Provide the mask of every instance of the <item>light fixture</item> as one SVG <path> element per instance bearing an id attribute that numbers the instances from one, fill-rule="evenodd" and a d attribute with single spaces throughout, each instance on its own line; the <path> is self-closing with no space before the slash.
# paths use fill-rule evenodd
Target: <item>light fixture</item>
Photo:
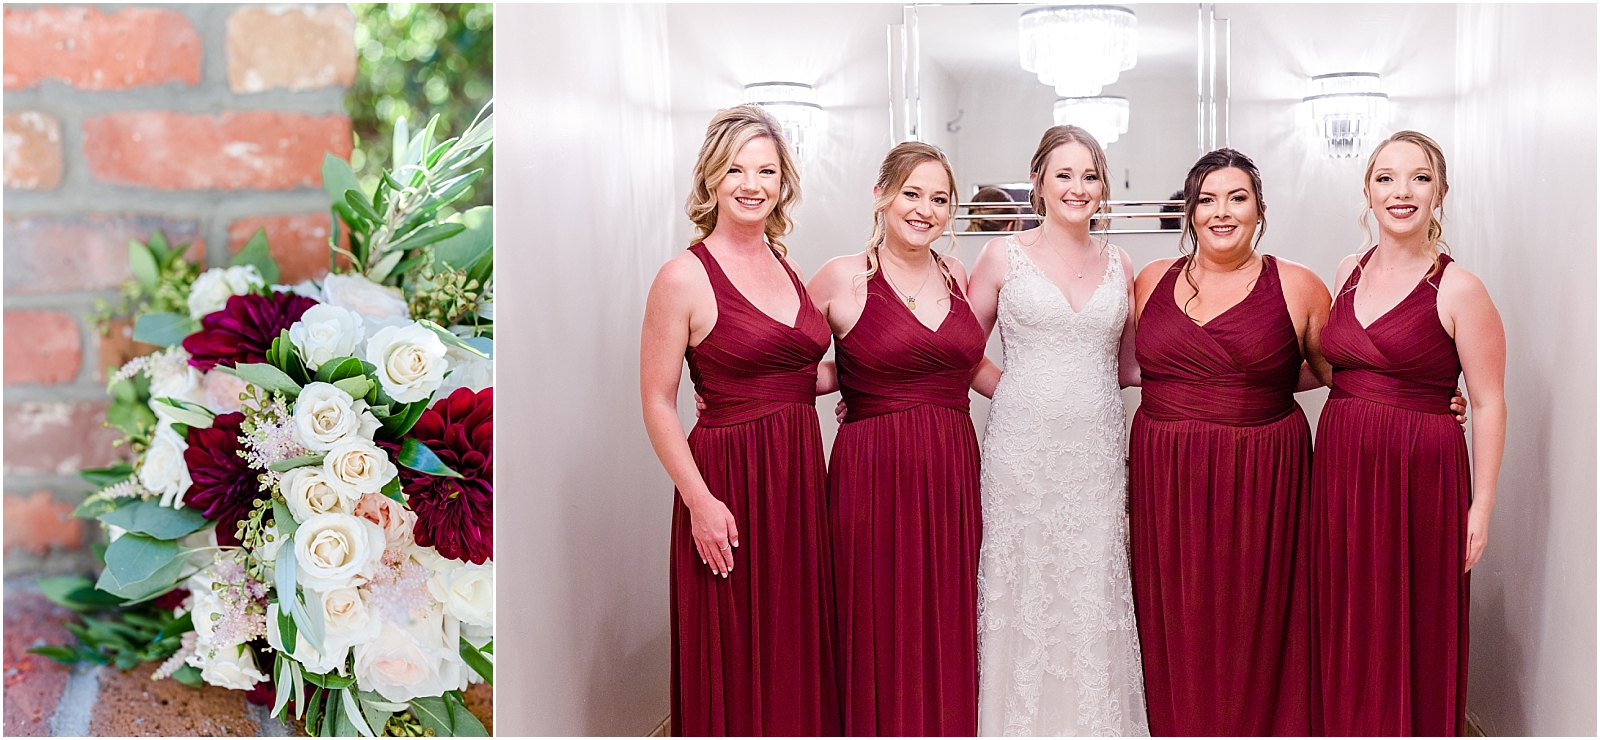
<path id="1" fill-rule="evenodd" d="M 784 135 L 796 157 L 800 157 L 810 146 L 810 135 L 820 122 L 822 109 L 815 101 L 814 89 L 809 85 L 791 82 L 763 82 L 749 84 L 744 87 L 745 103 L 758 105 L 774 116 L 783 127 Z"/>
<path id="2" fill-rule="evenodd" d="M 1072 5 L 1034 8 L 1024 12 L 1019 19 L 1021 66 L 1027 71 L 1036 73 L 1042 83 L 1054 86 L 1058 95 L 1070 98 L 1097 95 L 1103 86 L 1115 82 L 1121 72 L 1133 68 L 1137 59 L 1137 20 L 1134 12 L 1124 7 L 1105 5 Z"/>
<path id="3" fill-rule="evenodd" d="M 1055 125 L 1075 125 L 1087 130 L 1103 147 L 1116 141 L 1120 135 L 1127 132 L 1129 124 L 1129 103 L 1126 98 L 1113 96 L 1097 96 L 1093 97 L 1070 97 L 1057 100 L 1052 108 Z"/>
<path id="4" fill-rule="evenodd" d="M 1308 95 L 1302 100 L 1307 104 L 1315 137 L 1322 143 L 1326 158 L 1357 158 L 1379 137 L 1387 124 L 1388 110 L 1388 96 L 1380 90 L 1380 76 L 1375 73 L 1336 73 L 1311 77 L 1308 86 Z"/>

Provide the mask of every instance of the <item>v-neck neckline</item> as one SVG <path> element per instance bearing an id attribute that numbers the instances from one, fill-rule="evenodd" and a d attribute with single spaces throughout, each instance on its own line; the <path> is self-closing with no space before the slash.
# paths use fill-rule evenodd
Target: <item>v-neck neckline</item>
<path id="1" fill-rule="evenodd" d="M 1424 284 L 1428 283 L 1438 266 L 1428 269 L 1408 293 L 1398 302 L 1366 324 L 1362 325 L 1356 309 L 1357 290 L 1365 273 L 1366 264 L 1377 249 L 1375 245 L 1358 264 L 1355 273 L 1355 283 L 1348 292 L 1350 296 L 1350 309 L 1351 317 L 1364 333 L 1393 314 L 1415 296 Z"/>
<path id="2" fill-rule="evenodd" d="M 799 331 L 798 325 L 804 314 L 807 298 L 806 293 L 786 264 L 779 260 L 779 265 L 795 289 L 800 302 L 792 323 L 786 323 L 771 315 L 749 300 L 732 280 L 710 249 L 704 242 L 699 242 L 705 253 L 721 274 L 734 295 L 749 308 L 774 323 L 787 329 Z"/>
<path id="3" fill-rule="evenodd" d="M 1262 263 L 1256 279 L 1245 297 L 1226 309 L 1202 323 L 1197 322 L 1178 306 L 1175 293 L 1169 289 L 1168 294 L 1174 307 L 1178 308 L 1179 313 L 1192 325 L 1204 331 L 1213 324 L 1249 301 L 1255 296 L 1260 287 L 1267 265 L 1266 260 L 1270 255 L 1260 255 Z M 1182 273 L 1181 265 L 1174 275 Z M 1184 260 L 1192 260 L 1192 257 L 1185 257 Z M 1175 289 L 1176 283 L 1176 277 L 1173 284 Z"/>
<path id="4" fill-rule="evenodd" d="M 1015 241 L 1018 250 L 1031 267 L 1048 283 L 1053 286 L 1066 304 L 1073 316 L 1081 316 L 1099 296 L 1101 289 L 1109 283 L 1112 269 L 1111 262 L 1116 256 L 1108 253 L 1105 267 L 1101 276 L 1101 280 L 1081 309 L 1073 307 L 1070 299 L 1060 285 L 1054 282 L 1042 268 L 1026 252 L 1024 247 L 1014 235 L 1009 237 Z"/>
<path id="5" fill-rule="evenodd" d="M 887 277 L 881 267 L 873 277 L 881 278 L 885 288 L 889 290 L 891 302 L 895 304 L 918 326 L 934 335 L 938 335 L 948 322 L 955 310 L 955 295 L 953 290 L 947 288 L 947 297 L 951 299 L 951 304 L 936 328 L 932 328 L 918 319 L 915 313 L 899 299 L 893 286 L 889 284 Z"/>

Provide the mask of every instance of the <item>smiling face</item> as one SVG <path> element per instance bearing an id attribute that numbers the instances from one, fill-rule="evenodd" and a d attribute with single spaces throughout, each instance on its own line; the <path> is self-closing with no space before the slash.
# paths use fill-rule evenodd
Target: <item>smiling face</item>
<path id="1" fill-rule="evenodd" d="M 782 180 L 778 151 L 771 138 L 762 136 L 750 140 L 737 152 L 716 190 L 718 219 L 746 226 L 762 227 L 776 205 L 781 188 Z"/>
<path id="2" fill-rule="evenodd" d="M 1260 221 L 1259 201 L 1247 173 L 1237 167 L 1227 167 L 1210 172 L 1202 182 L 1192 217 L 1200 249 L 1216 254 L 1231 254 L 1238 250 L 1249 251 Z"/>
<path id="3" fill-rule="evenodd" d="M 944 166 L 939 161 L 927 160 L 917 165 L 898 189 L 883 211 L 888 239 L 904 245 L 921 247 L 931 245 L 944 231 L 953 213 L 952 183 Z M 882 191 L 876 187 L 873 194 L 881 200 Z"/>
<path id="4" fill-rule="evenodd" d="M 1103 176 L 1096 167 L 1092 152 L 1083 144 L 1074 141 L 1055 148 L 1050 154 L 1037 186 L 1038 192 L 1046 207 L 1046 214 L 1051 218 L 1062 218 L 1070 225 L 1078 225 L 1089 221 L 1099 208 L 1104 194 Z"/>
<path id="5" fill-rule="evenodd" d="M 1401 239 L 1427 233 L 1432 210 L 1442 205 L 1445 190 L 1437 183 L 1437 174 L 1422 147 L 1408 141 L 1394 141 L 1381 149 L 1374 157 L 1364 193 L 1383 233 Z"/>

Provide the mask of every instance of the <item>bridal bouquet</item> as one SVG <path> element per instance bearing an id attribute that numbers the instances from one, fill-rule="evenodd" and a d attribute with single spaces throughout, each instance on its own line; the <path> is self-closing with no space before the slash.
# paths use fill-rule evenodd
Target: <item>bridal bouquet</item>
<path id="1" fill-rule="evenodd" d="M 322 175 L 334 203 L 329 275 L 283 286 L 260 231 L 227 266 L 200 272 L 158 233 L 147 243 L 130 243 L 135 339 L 163 348 L 127 363 L 111 379 L 108 423 L 125 432 L 131 462 L 84 473 L 99 488 L 76 512 L 104 524 L 109 540 L 99 581 L 54 579 L 40 587 L 58 602 L 85 612 L 111 612 L 72 627 L 80 645 L 37 649 L 62 661 L 88 660 L 127 667 L 166 656 L 153 676 L 251 691 L 285 720 L 291 711 L 312 735 L 485 734 L 460 695 L 469 683 L 493 678 L 493 238 L 490 206 L 438 220 L 439 209 L 461 197 L 483 171 L 467 169 L 492 143 L 492 114 L 482 116 L 458 138 L 434 142 L 436 121 L 411 137 L 402 120 L 397 127 L 395 165 L 369 193 L 361 188 L 346 162 L 328 155 Z"/>

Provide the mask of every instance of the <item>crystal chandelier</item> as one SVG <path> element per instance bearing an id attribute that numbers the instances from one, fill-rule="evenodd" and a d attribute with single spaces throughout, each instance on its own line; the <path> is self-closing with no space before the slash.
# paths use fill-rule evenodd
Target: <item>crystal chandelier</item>
<path id="1" fill-rule="evenodd" d="M 1133 11 L 1122 7 L 1105 5 L 1042 6 L 1024 12 L 1019 19 L 1021 66 L 1027 71 L 1036 73 L 1042 83 L 1054 86 L 1058 95 L 1069 98 L 1096 96 L 1103 86 L 1115 82 L 1121 72 L 1133 68 L 1137 60 L 1137 20 Z"/>
<path id="2" fill-rule="evenodd" d="M 1308 106 L 1315 137 L 1322 143 L 1326 158 L 1348 158 L 1360 156 L 1381 134 L 1387 124 L 1388 96 L 1380 91 L 1380 77 L 1374 73 L 1338 73 L 1311 77 L 1307 96 L 1303 100 Z"/>
<path id="3" fill-rule="evenodd" d="M 1056 101 L 1053 108 L 1054 121 L 1056 125 L 1075 125 L 1087 130 L 1103 147 L 1119 139 L 1120 135 L 1127 132 L 1129 124 L 1129 104 L 1127 98 L 1111 96 L 1063 98 Z"/>
<path id="4" fill-rule="evenodd" d="M 795 157 L 800 158 L 811 146 L 810 135 L 821 119 L 821 107 L 816 102 L 813 88 L 809 85 L 791 82 L 764 82 L 748 84 L 744 87 L 745 103 L 758 105 L 774 116 L 782 126 L 785 137 Z"/>

